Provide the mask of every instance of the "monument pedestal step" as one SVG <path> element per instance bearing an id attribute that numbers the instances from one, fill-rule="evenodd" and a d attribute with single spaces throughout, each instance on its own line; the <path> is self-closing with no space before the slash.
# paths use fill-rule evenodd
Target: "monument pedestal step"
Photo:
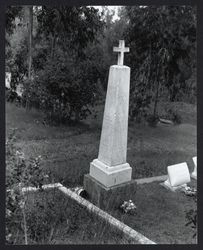
<path id="1" fill-rule="evenodd" d="M 88 174 L 84 176 L 84 188 L 88 195 L 88 199 L 94 204 L 99 207 L 103 209 L 112 208 L 118 208 L 124 201 L 128 201 L 131 200 L 135 202 L 135 196 L 137 188 L 137 185 L 136 180 L 132 180 L 109 188 L 104 186 L 104 185 L 99 182 L 94 178 Z"/>
<path id="2" fill-rule="evenodd" d="M 90 176 L 94 178 L 103 185 L 108 188 L 120 184 L 125 183 L 131 180 L 132 170 L 132 169 L 128 163 L 121 164 L 116 166 L 109 166 L 97 159 L 94 159 L 90 164 Z"/>

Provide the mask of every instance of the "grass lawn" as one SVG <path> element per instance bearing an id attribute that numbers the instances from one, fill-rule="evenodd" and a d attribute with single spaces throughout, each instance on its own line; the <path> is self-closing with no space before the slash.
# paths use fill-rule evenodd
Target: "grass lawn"
<path id="1" fill-rule="evenodd" d="M 23 109 L 6 102 L 6 133 L 8 134 L 10 128 L 16 128 L 16 134 L 17 138 L 16 145 L 21 148 L 27 158 L 41 155 L 43 159 L 43 167 L 50 170 L 53 173 L 54 181 L 62 183 L 69 187 L 83 184 L 83 175 L 89 172 L 89 163 L 98 156 L 99 143 L 101 131 L 103 112 L 103 107 L 100 107 L 100 112 L 97 119 L 90 118 L 86 121 L 76 126 L 65 126 L 55 127 L 42 124 L 42 115 L 35 111 L 27 112 Z M 196 125 L 193 124 L 196 116 L 195 109 L 187 105 L 184 109 L 191 112 L 190 115 L 183 116 L 183 121 L 188 117 L 193 117 L 192 122 L 190 121 L 176 126 L 159 124 L 157 128 L 153 128 L 146 126 L 129 123 L 127 160 L 132 168 L 133 178 L 139 178 L 167 174 L 167 166 L 186 161 L 190 169 L 193 169 L 192 157 L 197 154 L 196 143 Z"/>
<path id="2" fill-rule="evenodd" d="M 196 244 L 196 238 L 193 238 L 194 232 L 190 226 L 184 226 L 187 222 L 186 217 L 186 212 L 191 209 L 195 209 L 196 205 L 192 197 L 186 195 L 180 191 L 176 192 L 172 192 L 166 189 L 157 182 L 142 185 L 138 185 L 136 197 L 131 197 L 137 207 L 137 213 L 134 215 L 122 214 L 119 210 L 109 211 L 112 215 L 137 231 L 141 233 L 158 244 Z M 192 181 L 188 186 L 196 186 L 196 181 Z"/>

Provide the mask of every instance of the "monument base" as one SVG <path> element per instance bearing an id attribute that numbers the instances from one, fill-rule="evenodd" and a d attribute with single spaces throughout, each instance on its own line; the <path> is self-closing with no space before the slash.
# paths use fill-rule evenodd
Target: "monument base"
<path id="1" fill-rule="evenodd" d="M 130 200 L 135 201 L 135 197 L 137 186 L 136 180 L 132 180 L 109 188 L 104 186 L 104 185 L 99 182 L 94 178 L 88 174 L 84 176 L 84 188 L 88 195 L 88 199 L 94 204 L 102 209 L 115 208 L 119 208 L 119 207 L 124 201 L 128 201 Z"/>
<path id="2" fill-rule="evenodd" d="M 120 184 L 125 183 L 131 180 L 132 170 L 128 163 L 121 164 L 116 166 L 109 166 L 97 159 L 94 159 L 90 164 L 90 176 L 94 178 L 99 182 L 104 185 L 104 186 L 109 188 Z"/>
<path id="3" fill-rule="evenodd" d="M 167 189 L 174 192 L 183 188 L 187 187 L 187 184 L 183 184 L 178 186 L 171 186 L 170 181 L 168 179 L 164 182 L 160 183 L 160 185 L 161 185 Z"/>

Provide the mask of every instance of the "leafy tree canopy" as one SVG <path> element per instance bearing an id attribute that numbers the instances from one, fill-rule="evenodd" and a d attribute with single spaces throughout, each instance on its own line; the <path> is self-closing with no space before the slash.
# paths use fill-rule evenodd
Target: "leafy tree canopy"
<path id="1" fill-rule="evenodd" d="M 169 96 L 171 101 L 178 100 L 178 91 L 189 89 L 188 88 L 186 80 L 190 78 L 195 71 L 196 63 L 195 50 L 196 52 L 196 8 L 191 6 L 147 6 L 143 7 L 135 6 L 128 6 L 123 10 L 123 14 L 125 17 L 128 24 L 125 33 L 125 39 L 131 50 L 129 54 L 126 58 L 127 62 L 132 69 L 132 79 L 131 83 L 132 87 L 132 93 L 133 105 L 137 108 L 133 108 L 135 114 L 139 113 L 138 106 L 145 107 L 150 104 L 152 98 L 156 102 L 159 97 L 161 91 L 165 88 L 169 90 Z M 135 105 L 136 99 L 141 101 L 139 105 Z"/>

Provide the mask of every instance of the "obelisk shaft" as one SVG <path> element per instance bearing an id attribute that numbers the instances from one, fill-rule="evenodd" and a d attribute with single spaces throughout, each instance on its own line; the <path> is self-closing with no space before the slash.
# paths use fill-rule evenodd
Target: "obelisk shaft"
<path id="1" fill-rule="evenodd" d="M 129 96 L 130 78 L 130 68 L 126 66 L 119 66 L 115 65 L 110 67 L 106 100 L 104 114 L 100 144 L 99 151 L 98 159 L 109 166 L 115 166 L 121 164 L 126 163 L 127 143 L 128 121 Z"/>

